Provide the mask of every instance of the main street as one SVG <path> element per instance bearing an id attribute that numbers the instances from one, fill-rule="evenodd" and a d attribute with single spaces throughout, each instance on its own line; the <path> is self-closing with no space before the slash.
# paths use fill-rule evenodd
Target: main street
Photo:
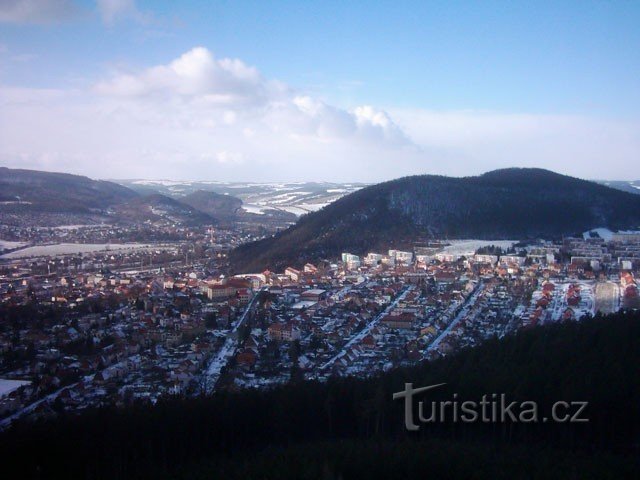
<path id="1" fill-rule="evenodd" d="M 266 290 L 263 288 L 254 294 L 240 318 L 237 320 L 227 336 L 224 344 L 215 356 L 210 362 L 205 373 L 205 390 L 207 394 L 213 392 L 221 374 L 222 368 L 226 366 L 235 353 L 239 344 L 237 336 L 240 328 L 248 317 L 249 313 L 254 309 L 260 292 Z"/>
<path id="2" fill-rule="evenodd" d="M 468 314 L 470 310 L 478 299 L 483 289 L 483 284 L 481 281 L 476 287 L 474 291 L 463 304 L 456 316 L 436 339 L 425 349 L 424 354 L 425 356 L 436 349 L 442 341 Z"/>
<path id="3" fill-rule="evenodd" d="M 341 357 L 354 345 L 360 342 L 365 336 L 369 334 L 374 327 L 378 324 L 380 320 L 390 313 L 397 305 L 401 301 L 405 298 L 409 291 L 413 288 L 410 286 L 404 288 L 404 290 L 388 305 L 386 309 L 365 326 L 362 330 L 346 343 L 339 353 L 338 353 L 323 365 L 321 366 L 320 371 L 324 371 L 336 362 Z"/>

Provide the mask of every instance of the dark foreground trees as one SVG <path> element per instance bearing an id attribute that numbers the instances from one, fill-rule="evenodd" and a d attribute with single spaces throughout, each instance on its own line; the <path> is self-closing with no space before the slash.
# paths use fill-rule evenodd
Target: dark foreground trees
<path id="1" fill-rule="evenodd" d="M 152 407 L 140 404 L 123 410 L 106 409 L 30 424 L 20 424 L 0 436 L 0 450 L 4 472 L 18 471 L 22 478 L 405 478 L 417 476 L 440 478 L 631 478 L 637 473 L 640 436 L 640 313 L 625 313 L 534 329 L 461 352 L 445 359 L 367 379 L 333 379 L 325 384 L 301 382 L 265 391 L 223 392 L 209 398 L 169 401 Z M 587 423 L 446 423 L 423 425 L 419 432 L 408 433 L 404 427 L 404 404 L 392 400 L 392 393 L 403 390 L 405 381 L 418 386 L 447 383 L 425 397 L 424 401 L 451 400 L 454 393 L 460 398 L 478 400 L 483 394 L 504 393 L 511 399 L 536 401 L 541 412 L 548 412 L 555 401 L 588 401 Z"/>

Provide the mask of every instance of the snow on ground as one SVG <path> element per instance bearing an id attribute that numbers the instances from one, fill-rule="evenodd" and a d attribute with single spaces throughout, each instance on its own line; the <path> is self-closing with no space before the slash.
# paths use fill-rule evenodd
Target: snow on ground
<path id="1" fill-rule="evenodd" d="M 297 216 L 300 216 L 310 212 L 306 209 L 301 207 L 293 206 L 280 206 L 279 209 L 293 214 Z"/>
<path id="2" fill-rule="evenodd" d="M 430 352 L 436 350 L 441 342 L 445 338 L 450 334 L 454 327 L 458 325 L 469 313 L 469 312 L 483 291 L 483 285 L 481 282 L 477 287 L 475 292 L 465 301 L 463 306 L 455 317 L 451 320 L 449 324 L 427 348 L 424 352 Z"/>
<path id="3" fill-rule="evenodd" d="M 610 241 L 612 236 L 614 232 L 606 228 L 602 227 L 583 232 L 583 238 L 586 239 L 590 238 L 589 234 L 592 232 L 596 233 L 602 238 L 606 241 Z"/>
<path id="4" fill-rule="evenodd" d="M 0 379 L 0 398 L 11 393 L 21 387 L 31 383 L 28 381 L 16 380 L 4 379 Z"/>
<path id="5" fill-rule="evenodd" d="M 78 224 L 74 225 L 61 225 L 52 227 L 48 227 L 56 230 L 73 230 L 95 227 L 104 227 L 104 225 L 98 224 Z"/>
<path id="6" fill-rule="evenodd" d="M 488 246 L 492 245 L 506 249 L 511 247 L 518 241 L 514 240 L 480 240 L 470 239 L 468 240 L 451 240 L 448 242 L 452 245 L 449 245 L 444 248 L 444 252 L 446 253 L 466 256 L 475 254 L 476 250 L 484 246 Z"/>
<path id="7" fill-rule="evenodd" d="M 562 320 L 563 315 L 568 308 L 572 309 L 577 320 L 586 315 L 594 315 L 596 311 L 596 298 L 595 293 L 596 283 L 592 281 L 577 280 L 571 281 L 552 281 L 555 287 L 552 291 L 550 300 L 541 319 L 541 323 L 556 322 Z M 577 305 L 569 305 L 567 301 L 567 293 L 571 285 L 580 287 L 580 298 Z M 538 301 L 542 299 L 542 284 L 538 289 L 533 292 L 531 301 L 526 316 L 529 316 L 537 307 Z"/>
<path id="8" fill-rule="evenodd" d="M 306 203 L 300 204 L 300 207 L 308 210 L 309 211 L 317 211 L 325 207 L 331 203 L 333 202 L 324 202 L 322 203 Z"/>
<path id="9" fill-rule="evenodd" d="M 137 243 L 115 244 L 88 244 L 62 243 L 60 244 L 34 246 L 8 253 L 0 256 L 0 258 L 7 259 L 26 258 L 30 257 L 49 256 L 64 255 L 80 253 L 87 253 L 101 251 L 117 251 L 137 249 L 151 248 L 155 245 Z"/>
<path id="10" fill-rule="evenodd" d="M 243 210 L 249 213 L 257 214 L 259 215 L 263 215 L 269 208 L 265 206 L 247 204 L 243 204 L 242 207 Z"/>
<path id="11" fill-rule="evenodd" d="M 156 185 L 169 186 L 185 185 L 189 185 L 193 182 L 185 181 L 161 180 L 138 180 L 131 183 L 138 185 L 152 186 Z"/>
<path id="12" fill-rule="evenodd" d="M 24 242 L 20 242 L 10 241 L 0 240 L 0 251 L 12 249 L 19 248 L 26 245 L 26 243 Z"/>
<path id="13" fill-rule="evenodd" d="M 373 328 L 380 322 L 380 320 L 386 316 L 406 297 L 409 292 L 413 291 L 413 287 L 409 286 L 388 305 L 383 312 L 382 312 L 371 321 L 359 332 L 355 335 L 345 344 L 341 350 L 328 361 L 320 367 L 320 370 L 325 370 L 336 362 L 340 357 L 344 356 L 351 347 L 357 344 L 368 335 Z"/>

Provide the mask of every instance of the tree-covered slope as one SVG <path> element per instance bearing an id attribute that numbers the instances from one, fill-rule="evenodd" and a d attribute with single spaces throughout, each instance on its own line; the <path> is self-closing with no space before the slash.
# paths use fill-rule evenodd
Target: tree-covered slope
<path id="1" fill-rule="evenodd" d="M 640 226 L 640 197 L 601 185 L 539 169 L 504 169 L 474 177 L 456 178 L 429 175 L 408 177 L 368 187 L 347 196 L 317 212 L 302 217 L 297 224 L 273 237 L 239 247 L 231 255 L 231 262 L 237 271 L 260 271 L 266 268 L 278 269 L 289 264 L 298 265 L 308 260 L 336 256 L 342 251 L 365 253 L 368 249 L 392 246 L 410 246 L 413 242 L 435 237 L 454 238 L 520 239 L 531 237 L 551 237 L 583 231 L 596 227 L 631 228 Z"/>
<path id="2" fill-rule="evenodd" d="M 113 210 L 115 214 L 114 218 L 123 223 L 142 223 L 147 222 L 161 224 L 198 225 L 214 224 L 218 221 L 207 213 L 201 211 L 187 204 L 166 196 L 159 194 L 154 194 L 135 198 L 128 202 L 115 206 Z"/>
<path id="3" fill-rule="evenodd" d="M 243 201 L 235 196 L 219 194 L 211 191 L 198 190 L 179 199 L 183 203 L 188 205 L 215 218 L 226 220 L 234 220 L 241 211 Z"/>
<path id="4" fill-rule="evenodd" d="M 640 426 L 640 313 L 634 312 L 532 329 L 432 362 L 366 379 L 334 379 L 324 384 L 309 382 L 291 384 L 264 391 L 221 392 L 207 398 L 167 401 L 154 406 L 140 405 L 118 410 L 107 409 L 17 426 L 0 435 L 0 459 L 4 473 L 22 478 L 195 478 L 254 479 L 377 478 L 448 478 L 638 478 L 638 442 Z M 405 381 L 419 386 L 447 383 L 419 400 L 452 400 L 454 393 L 462 400 L 480 400 L 482 395 L 505 394 L 510 401 L 536 401 L 542 418 L 558 400 L 589 402 L 581 417 L 590 419 L 584 423 L 519 423 L 449 422 L 423 425 L 419 432 L 407 432 L 404 425 L 404 403 L 391 398 L 393 393 L 404 390 Z"/>
<path id="5" fill-rule="evenodd" d="M 110 206 L 120 204 L 137 197 L 137 193 L 130 189 L 112 182 L 93 180 L 87 177 L 62 173 L 57 173 L 0 167 L 0 211 L 80 213 L 94 211 L 103 211 Z"/>

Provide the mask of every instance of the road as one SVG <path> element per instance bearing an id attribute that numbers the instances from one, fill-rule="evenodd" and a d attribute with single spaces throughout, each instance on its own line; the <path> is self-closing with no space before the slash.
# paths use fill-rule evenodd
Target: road
<path id="1" fill-rule="evenodd" d="M 456 316 L 445 329 L 424 351 L 425 355 L 430 352 L 436 349 L 444 338 L 450 333 L 463 318 L 465 318 L 479 297 L 483 289 L 483 284 L 481 281 L 476 287 L 475 291 L 469 296 L 462 306 L 459 312 Z"/>
<path id="2" fill-rule="evenodd" d="M 206 379 L 206 393 L 212 393 L 220 377 L 221 371 L 235 353 L 238 347 L 239 343 L 236 335 L 239 329 L 255 306 L 258 297 L 258 293 L 265 290 L 264 286 L 262 289 L 255 293 L 238 321 L 237 320 L 227 337 L 225 343 L 208 365 L 205 375 Z"/>
<path id="3" fill-rule="evenodd" d="M 73 389 L 80 383 L 76 381 L 76 383 L 69 385 L 63 387 L 30 404 L 22 409 L 9 416 L 5 418 L 0 421 L 0 431 L 10 426 L 13 421 L 25 415 L 30 413 L 37 408 L 37 407 L 45 402 L 48 402 L 54 400 L 64 391 L 68 389 Z"/>
<path id="4" fill-rule="evenodd" d="M 44 403 L 48 403 L 55 400 L 60 394 L 66 390 L 71 390 L 78 386 L 81 382 L 77 382 L 65 386 L 28 405 L 20 410 L 5 418 L 0 421 L 0 432 L 9 426 L 15 420 L 34 411 L 38 406 Z M 92 382 L 95 376 L 95 373 L 84 376 L 82 380 L 87 385 Z M 125 363 L 139 355 L 135 354 L 129 356 L 119 362 L 120 364 Z"/>
<path id="5" fill-rule="evenodd" d="M 320 370 L 323 371 L 331 366 L 355 344 L 359 342 L 367 335 L 371 332 L 371 331 L 379 322 L 383 318 L 396 307 L 398 303 L 404 299 L 412 287 L 405 287 L 405 289 L 388 305 L 386 309 L 365 326 L 363 329 L 344 345 L 340 352 L 333 357 L 323 365 L 321 366 Z"/>

